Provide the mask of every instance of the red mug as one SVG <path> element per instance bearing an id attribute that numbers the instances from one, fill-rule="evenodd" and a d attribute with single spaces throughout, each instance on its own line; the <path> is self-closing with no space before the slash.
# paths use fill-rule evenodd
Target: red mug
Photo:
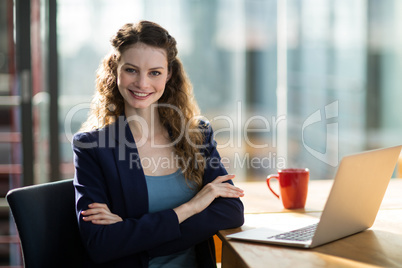
<path id="1" fill-rule="evenodd" d="M 268 187 L 275 196 L 281 199 L 283 204 L 284 208 L 289 209 L 293 209 L 304 208 L 306 202 L 308 189 L 309 175 L 309 170 L 306 168 L 302 169 L 284 169 L 278 170 L 278 174 L 272 174 L 268 176 L 266 180 Z M 280 195 L 279 195 L 271 188 L 270 184 L 270 180 L 274 178 L 279 181 Z"/>

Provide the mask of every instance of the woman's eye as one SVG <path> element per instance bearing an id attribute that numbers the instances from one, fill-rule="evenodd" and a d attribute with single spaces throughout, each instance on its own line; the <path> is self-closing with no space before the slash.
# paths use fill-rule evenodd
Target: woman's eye
<path id="1" fill-rule="evenodd" d="M 137 71 L 135 69 L 131 68 L 126 68 L 125 71 L 130 73 L 134 73 Z"/>
<path id="2" fill-rule="evenodd" d="M 159 76 L 161 73 L 158 71 L 152 71 L 151 74 L 153 76 Z"/>

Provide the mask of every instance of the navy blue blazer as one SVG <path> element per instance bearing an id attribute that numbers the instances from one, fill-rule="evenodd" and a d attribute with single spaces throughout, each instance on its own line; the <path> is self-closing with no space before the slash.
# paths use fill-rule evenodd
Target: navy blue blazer
<path id="1" fill-rule="evenodd" d="M 174 210 L 170 209 L 154 213 L 148 213 L 148 202 L 147 187 L 144 174 L 132 134 L 123 116 L 116 122 L 102 129 L 83 133 L 78 133 L 74 136 L 72 144 L 74 153 L 75 173 L 74 183 L 76 194 L 76 212 L 81 236 L 88 255 L 84 267 L 148 267 L 148 261 L 150 257 L 166 255 L 195 246 L 199 267 L 216 267 L 214 249 L 212 236 L 219 230 L 241 226 L 244 221 L 244 211 L 242 202 L 237 198 L 217 198 L 204 211 L 191 217 L 180 224 Z M 206 166 L 203 179 L 204 185 L 214 180 L 217 176 L 226 175 L 226 171 L 220 160 L 212 130 L 208 123 L 202 123 L 200 127 L 205 133 L 204 147 L 201 151 L 206 159 Z M 88 209 L 88 205 L 94 202 L 107 204 L 112 213 L 119 215 L 124 221 L 109 225 L 96 225 L 82 220 L 81 211 Z"/>

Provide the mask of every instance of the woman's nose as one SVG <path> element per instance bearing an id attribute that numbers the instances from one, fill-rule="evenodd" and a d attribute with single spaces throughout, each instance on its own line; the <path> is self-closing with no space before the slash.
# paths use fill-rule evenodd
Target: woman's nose
<path id="1" fill-rule="evenodd" d="M 146 75 L 140 74 L 137 77 L 136 82 L 136 86 L 141 89 L 144 88 L 146 88 L 148 85 L 148 77 Z"/>

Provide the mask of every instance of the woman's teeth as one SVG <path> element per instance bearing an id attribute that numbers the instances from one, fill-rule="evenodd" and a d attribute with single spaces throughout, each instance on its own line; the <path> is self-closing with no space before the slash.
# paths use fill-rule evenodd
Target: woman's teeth
<path id="1" fill-rule="evenodd" d="M 133 94 L 140 97 L 144 97 L 148 95 L 148 93 L 143 93 L 133 92 Z"/>

